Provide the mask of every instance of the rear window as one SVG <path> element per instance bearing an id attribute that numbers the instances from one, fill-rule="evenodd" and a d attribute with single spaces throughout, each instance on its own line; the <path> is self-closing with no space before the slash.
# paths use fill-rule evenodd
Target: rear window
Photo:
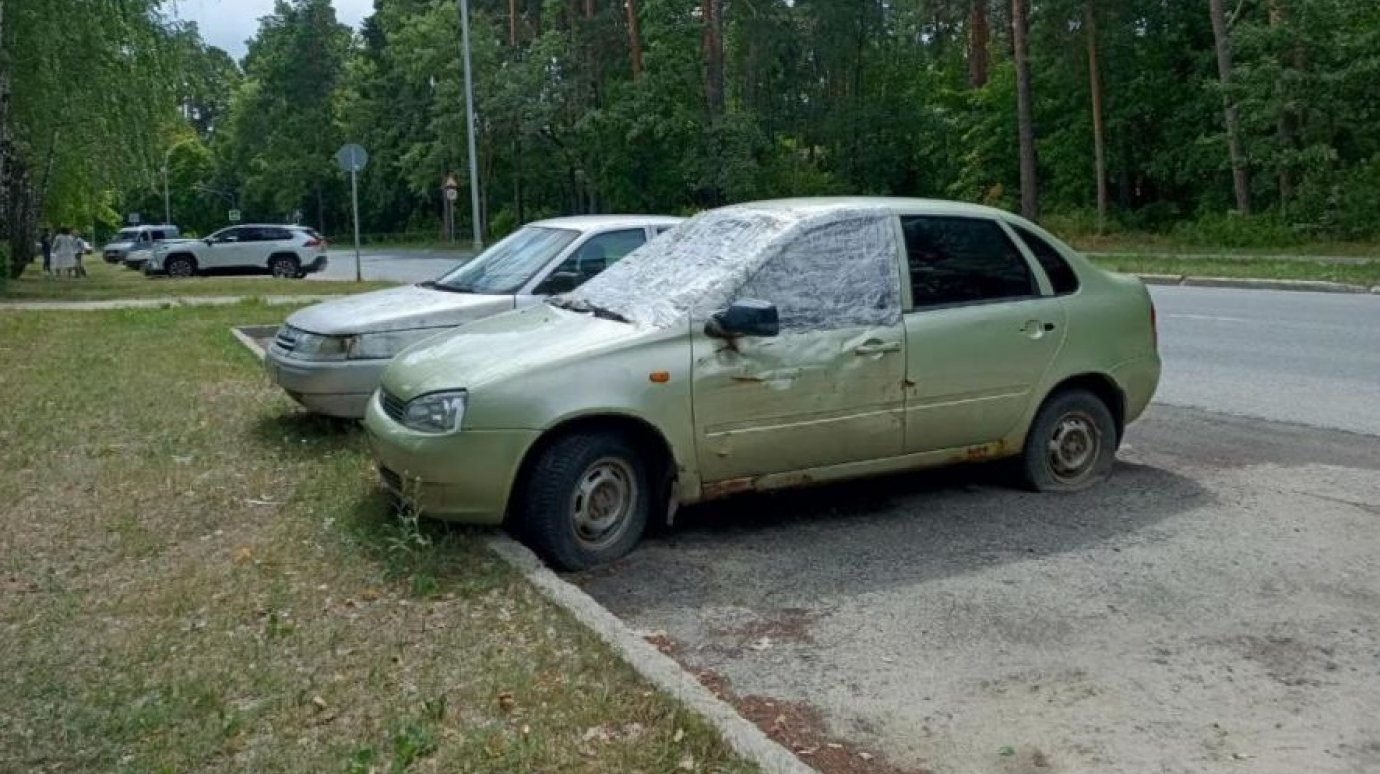
<path id="1" fill-rule="evenodd" d="M 1019 225 L 1011 224 L 1013 228 L 1035 256 L 1049 278 L 1055 294 L 1062 295 L 1074 293 L 1080 288 L 1077 275 L 1059 251 L 1047 241 L 1028 229 Z"/>

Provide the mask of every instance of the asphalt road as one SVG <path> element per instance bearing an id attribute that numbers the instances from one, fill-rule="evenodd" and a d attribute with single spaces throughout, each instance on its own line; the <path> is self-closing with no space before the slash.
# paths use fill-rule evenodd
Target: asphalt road
<path id="1" fill-rule="evenodd" d="M 470 253 L 460 250 L 447 250 L 416 248 L 366 248 L 361 251 L 361 272 L 365 280 L 389 281 L 403 283 L 414 283 L 434 279 L 458 265 L 469 257 Z M 349 281 L 355 279 L 355 259 L 353 248 L 333 245 L 329 252 L 326 270 L 317 274 L 309 275 L 308 279 L 319 281 Z"/>
<path id="2" fill-rule="evenodd" d="M 1156 400 L 1166 404 L 1204 408 L 1218 412 L 1380 435 L 1380 296 L 1159 286 L 1151 288 L 1159 314 L 1164 375 Z"/>

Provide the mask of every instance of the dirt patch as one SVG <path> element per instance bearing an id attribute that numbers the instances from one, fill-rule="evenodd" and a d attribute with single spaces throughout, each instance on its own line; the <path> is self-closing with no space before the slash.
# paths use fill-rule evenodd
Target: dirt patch
<path id="1" fill-rule="evenodd" d="M 930 769 L 900 767 L 887 761 L 883 756 L 871 753 L 841 739 L 829 737 L 820 711 L 806 703 L 785 701 L 758 695 L 739 696 L 732 689 L 726 677 L 712 669 L 694 671 L 695 677 L 716 696 L 734 706 L 741 715 L 755 724 L 772 739 L 791 750 L 800 760 L 824 774 L 934 774 Z"/>
<path id="2" fill-rule="evenodd" d="M 660 652 L 673 658 L 683 651 L 683 646 L 669 637 L 663 632 L 654 632 L 643 636 L 644 640 L 655 647 Z"/>
<path id="3" fill-rule="evenodd" d="M 713 630 L 714 634 L 722 636 L 735 636 L 749 642 L 767 640 L 773 643 L 813 644 L 814 640 L 809 629 L 810 625 L 820 618 L 820 614 L 801 608 L 781 608 L 753 621 L 738 626 Z"/>

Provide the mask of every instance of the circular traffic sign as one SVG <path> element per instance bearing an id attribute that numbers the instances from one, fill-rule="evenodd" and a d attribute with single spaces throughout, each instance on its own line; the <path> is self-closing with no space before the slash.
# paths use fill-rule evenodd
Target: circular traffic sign
<path id="1" fill-rule="evenodd" d="M 336 155 L 336 159 L 341 169 L 347 172 L 358 172 L 364 169 L 368 161 L 368 154 L 362 146 L 354 143 L 348 143 L 341 147 Z"/>

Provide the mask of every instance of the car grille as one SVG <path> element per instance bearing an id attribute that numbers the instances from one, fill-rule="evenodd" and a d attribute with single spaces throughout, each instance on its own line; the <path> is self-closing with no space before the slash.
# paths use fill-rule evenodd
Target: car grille
<path id="1" fill-rule="evenodd" d="M 297 344 L 300 331 L 288 325 L 283 325 L 279 329 L 274 339 L 274 345 L 285 352 L 292 352 Z"/>
<path id="2" fill-rule="evenodd" d="M 396 422 L 402 423 L 405 411 L 405 402 L 389 393 L 385 390 L 380 390 L 380 405 L 385 415 Z"/>

